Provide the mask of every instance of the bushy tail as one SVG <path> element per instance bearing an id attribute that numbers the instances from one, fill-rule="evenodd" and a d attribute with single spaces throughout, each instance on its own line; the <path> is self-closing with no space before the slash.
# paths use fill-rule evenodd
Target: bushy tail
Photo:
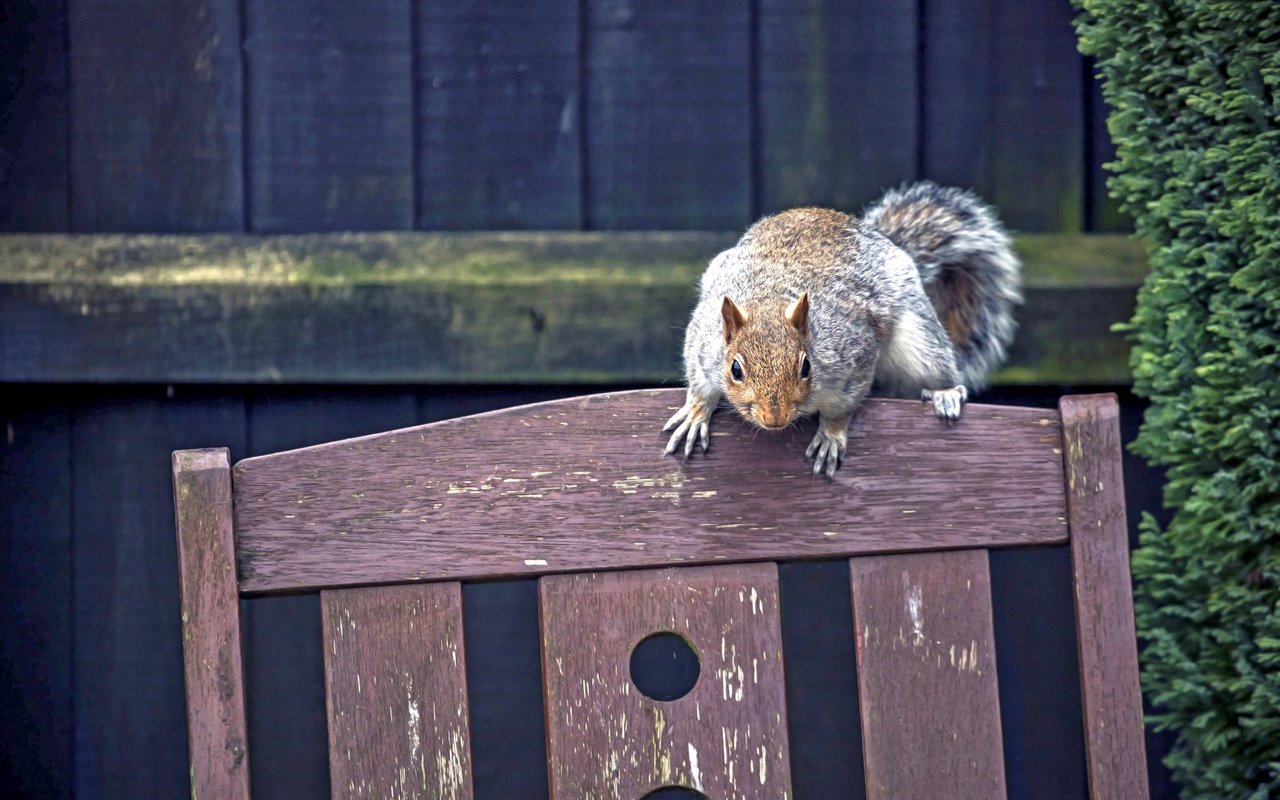
<path id="1" fill-rule="evenodd" d="M 924 286 L 943 325 L 956 350 L 958 367 L 965 385 L 974 389 L 985 385 L 987 375 L 1002 363 L 1015 331 L 1013 307 L 1021 302 L 1020 266 L 1009 237 L 991 209 L 970 192 L 941 186 L 926 181 L 892 190 L 863 212 L 863 221 L 881 232 L 916 260 Z"/>

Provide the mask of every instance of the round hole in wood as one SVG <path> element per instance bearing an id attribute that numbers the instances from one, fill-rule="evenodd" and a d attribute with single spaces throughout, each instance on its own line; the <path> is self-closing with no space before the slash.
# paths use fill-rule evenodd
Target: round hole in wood
<path id="1" fill-rule="evenodd" d="M 675 786 L 670 786 L 657 789 L 643 796 L 640 800 L 710 800 L 705 794 L 690 788 Z"/>
<path id="2" fill-rule="evenodd" d="M 633 682 L 642 694 L 654 700 L 667 701 L 678 699 L 692 690 L 700 675 L 700 662 L 697 654 L 686 638 L 671 632 L 658 632 L 645 637 L 633 649 L 630 660 L 630 674 Z"/>

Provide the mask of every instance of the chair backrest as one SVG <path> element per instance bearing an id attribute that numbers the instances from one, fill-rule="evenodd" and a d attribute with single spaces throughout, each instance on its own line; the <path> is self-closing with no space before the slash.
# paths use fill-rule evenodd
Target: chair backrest
<path id="1" fill-rule="evenodd" d="M 971 404 L 955 427 L 943 427 L 921 403 L 873 399 L 854 418 L 844 467 L 833 482 L 812 479 L 802 456 L 805 432 L 758 436 L 726 413 L 716 416 L 710 455 L 684 461 L 662 455 L 661 424 L 684 399 L 676 389 L 583 397 L 517 408 L 244 460 L 231 469 L 225 449 L 178 451 L 174 463 L 193 796 L 248 797 L 249 783 L 238 602 L 243 595 L 320 590 L 333 796 L 472 797 L 460 580 L 538 575 L 551 794 L 555 798 L 614 797 L 635 800 L 660 787 L 683 786 L 713 798 L 791 797 L 776 559 L 849 557 L 868 798 L 938 796 L 1000 798 L 1005 790 L 987 547 L 1071 544 L 1089 784 L 1092 798 L 1139 798 L 1147 794 L 1115 396 L 1063 397 L 1059 411 Z M 656 632 L 677 633 L 696 651 L 702 673 L 686 696 L 653 700 L 633 685 L 627 661 L 637 643 Z"/>

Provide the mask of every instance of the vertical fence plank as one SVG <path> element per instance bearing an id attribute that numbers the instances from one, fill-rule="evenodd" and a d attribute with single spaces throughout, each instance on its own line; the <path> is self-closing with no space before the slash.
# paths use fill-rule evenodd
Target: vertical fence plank
<path id="1" fill-rule="evenodd" d="M 321 592 L 325 644 L 324 653 L 328 713 L 329 758 L 333 797 L 393 797 L 405 800 L 469 800 L 473 797 L 460 583 L 442 583 L 339 590 Z"/>
<path id="2" fill-rule="evenodd" d="M 203 0 L 187 3 L 138 3 L 133 0 L 73 1 L 70 5 L 70 38 L 72 227 L 75 231 L 176 232 L 235 231 L 243 227 L 240 19 L 238 0 Z"/>
<path id="3" fill-rule="evenodd" d="M 532 4 L 524 0 L 499 0 L 481 5 L 438 0 L 425 0 L 417 6 L 415 84 L 417 100 L 418 227 L 430 229 L 578 229 L 581 223 L 579 52 L 578 0 L 551 0 Z"/>
<path id="4" fill-rule="evenodd" d="M 0 770 L 7 791 L 21 797 L 70 798 L 72 789 L 72 577 L 70 412 L 62 400 L 37 391 L 9 385 L 0 401 L 0 610 L 0 743 Z"/>
<path id="5" fill-rule="evenodd" d="M 246 0 L 246 19 L 251 229 L 256 232 L 409 229 L 413 223 L 411 16 L 409 0 L 373 0 L 356 4 L 335 0 Z"/>
<path id="6" fill-rule="evenodd" d="M 1085 144 L 1082 66 L 1071 21 L 1075 12 L 1069 0 L 950 0 L 924 3 L 923 177 L 977 189 L 984 199 L 996 206 L 1008 226 L 1024 232 L 1082 230 Z"/>
<path id="7" fill-rule="evenodd" d="M 75 411 L 73 441 L 74 706 L 76 761 L 76 797 L 189 797 L 187 728 L 184 709 L 182 634 L 170 453 L 178 449 L 224 444 L 243 452 L 245 407 L 239 397 L 222 393 L 181 393 L 169 400 L 155 388 L 146 394 L 111 395 Z"/>
<path id="8" fill-rule="evenodd" d="M 552 797 L 561 800 L 589 797 L 639 797 L 659 787 L 682 786 L 725 800 L 791 797 L 776 566 L 768 563 L 705 567 L 553 576 L 541 580 L 543 655 Z M 630 661 L 634 645 L 656 632 L 672 632 L 685 639 L 697 654 L 701 670 L 691 691 L 677 699 L 664 701 L 644 696 L 632 681 Z"/>
<path id="9" fill-rule="evenodd" d="M 858 558 L 850 560 L 868 798 L 931 797 L 944 785 L 948 796 L 997 799 L 1006 796 L 988 562 L 984 549 Z"/>
<path id="10" fill-rule="evenodd" d="M 915 2 L 884 3 L 867 0 L 836 4 L 813 0 L 761 0 L 759 7 L 758 83 L 760 116 L 761 212 L 767 213 L 802 205 L 820 205 L 856 212 L 879 196 L 884 189 L 914 178 L 917 165 L 917 43 L 918 13 Z"/>
<path id="11" fill-rule="evenodd" d="M 1118 405 L 1115 395 L 1068 396 L 1061 399 L 1070 540 L 1074 582 L 1078 642 L 1090 792 L 1092 798 L 1147 797 L 1148 789 L 1125 506 Z"/>
<path id="12" fill-rule="evenodd" d="M 253 793 L 255 800 L 323 797 L 329 792 L 321 610 L 318 594 L 255 598 L 243 602 L 248 696 L 249 738 L 254 744 Z M 264 390 L 251 397 L 248 409 L 250 452 L 256 455 L 408 426 L 416 422 L 417 398 L 412 392 L 397 389 L 380 391 L 314 391 Z"/>
<path id="13" fill-rule="evenodd" d="M 179 564 L 191 788 L 192 798 L 210 797 L 249 800 L 249 765 L 246 734 L 245 703 L 229 457 L 226 448 L 176 451 L 172 459 Z"/>
<path id="14" fill-rule="evenodd" d="M 586 80 L 587 227 L 598 229 L 734 229 L 744 227 L 751 215 L 750 4 L 747 0 L 588 0 L 586 7 Z"/>
<path id="15" fill-rule="evenodd" d="M 67 7 L 66 0 L 6 0 L 0 7 L 0 99 L 0 231 L 65 231 L 68 227 L 68 173 L 67 134 L 68 130 Z"/>

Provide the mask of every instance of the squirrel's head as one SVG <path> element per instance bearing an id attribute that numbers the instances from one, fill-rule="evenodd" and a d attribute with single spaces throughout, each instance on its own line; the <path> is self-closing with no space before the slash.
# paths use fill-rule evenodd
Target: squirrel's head
<path id="1" fill-rule="evenodd" d="M 793 422 L 798 414 L 798 406 L 807 399 L 811 390 L 811 365 L 808 354 L 808 332 L 809 300 L 806 292 L 788 306 L 767 304 L 745 311 L 726 296 L 722 305 L 726 354 L 724 369 L 725 396 L 743 417 L 759 427 L 771 430 L 781 429 Z"/>

